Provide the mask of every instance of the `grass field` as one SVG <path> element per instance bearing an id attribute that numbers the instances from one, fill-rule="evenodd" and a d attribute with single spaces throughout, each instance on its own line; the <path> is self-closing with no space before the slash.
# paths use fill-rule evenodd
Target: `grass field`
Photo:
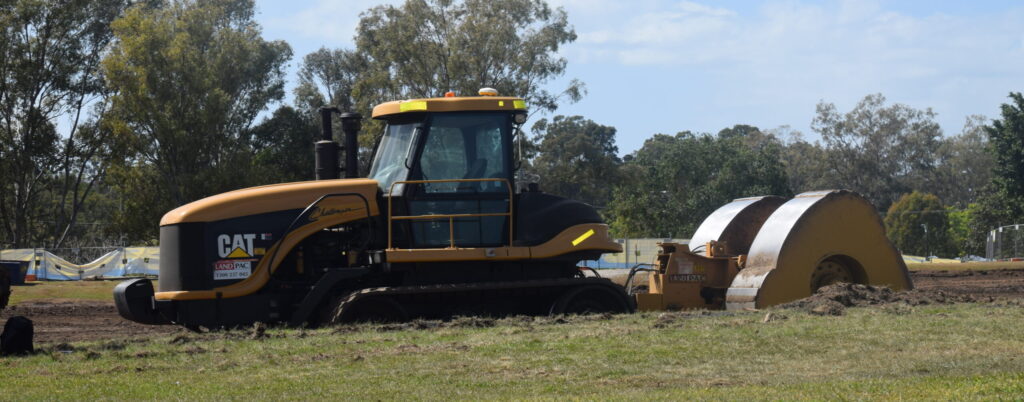
<path id="1" fill-rule="evenodd" d="M 42 299 L 72 299 L 105 300 L 113 301 L 112 291 L 119 281 L 41 281 L 39 282 L 30 282 L 23 286 L 13 286 L 10 304 L 14 305 L 22 301 Z"/>
<path id="2" fill-rule="evenodd" d="M 316 330 L 282 329 L 232 331 L 152 339 L 76 344 L 72 348 L 57 346 L 30 357 L 0 359 L 1 399 L 308 399 L 313 398 L 380 399 L 677 399 L 688 398 L 763 399 L 839 399 L 867 397 L 941 399 L 1024 398 L 1024 311 L 1020 306 L 968 305 L 849 309 L 844 316 L 816 316 L 793 310 L 774 311 L 767 323 L 764 312 L 728 313 L 671 313 L 561 319 L 517 318 L 502 320 L 463 319 L 437 328 L 434 323 L 411 324 L 428 329 L 402 329 L 373 325 Z"/>

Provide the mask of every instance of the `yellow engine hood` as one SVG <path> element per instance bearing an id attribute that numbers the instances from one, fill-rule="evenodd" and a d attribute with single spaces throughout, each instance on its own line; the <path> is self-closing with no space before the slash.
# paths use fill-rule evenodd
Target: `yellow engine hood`
<path id="1" fill-rule="evenodd" d="M 365 197 L 369 204 L 371 216 L 378 214 L 375 198 L 378 190 L 378 181 L 370 179 L 337 179 L 268 185 L 237 190 L 208 197 L 179 207 L 165 214 L 160 222 L 160 226 L 191 222 L 207 222 L 271 212 L 305 208 L 323 195 L 342 193 L 357 193 Z"/>

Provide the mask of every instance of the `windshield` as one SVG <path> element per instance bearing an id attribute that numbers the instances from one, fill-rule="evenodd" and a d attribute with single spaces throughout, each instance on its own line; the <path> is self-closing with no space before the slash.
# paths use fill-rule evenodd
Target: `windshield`
<path id="1" fill-rule="evenodd" d="M 407 169 L 405 165 L 405 161 L 414 132 L 419 123 L 409 123 L 405 124 L 389 124 L 380 144 L 370 169 L 369 178 L 379 181 L 380 189 L 386 193 L 390 190 L 391 185 L 396 181 L 402 180 L 406 177 Z"/>

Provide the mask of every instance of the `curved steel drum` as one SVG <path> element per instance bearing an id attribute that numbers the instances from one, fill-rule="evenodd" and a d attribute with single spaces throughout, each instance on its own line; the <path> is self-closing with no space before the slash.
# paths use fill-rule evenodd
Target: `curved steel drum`
<path id="1" fill-rule="evenodd" d="M 770 215 L 780 206 L 787 201 L 783 198 L 776 196 L 762 196 L 736 199 L 716 210 L 704 220 L 691 237 L 689 245 L 692 253 L 699 253 L 709 240 L 725 243 L 728 254 L 733 255 L 747 254 L 752 241 Z"/>
<path id="2" fill-rule="evenodd" d="M 730 309 L 761 308 L 800 299 L 811 295 L 818 287 L 840 281 L 891 287 L 895 290 L 910 289 L 912 285 L 909 274 L 900 254 L 887 238 L 880 218 L 871 204 L 858 194 L 843 189 L 802 193 L 779 207 L 766 220 L 751 243 L 744 268 L 737 274 L 726 294 L 726 307 Z"/>

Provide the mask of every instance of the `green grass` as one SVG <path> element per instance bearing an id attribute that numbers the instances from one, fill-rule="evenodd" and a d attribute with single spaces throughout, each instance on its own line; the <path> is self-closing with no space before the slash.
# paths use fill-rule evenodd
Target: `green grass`
<path id="1" fill-rule="evenodd" d="M 86 343 L 67 354 L 52 347 L 34 356 L 0 359 L 0 399 L 358 399 L 671 399 L 845 399 L 849 398 L 968 399 L 1019 399 L 1024 396 L 1024 310 L 1017 305 L 962 305 L 848 310 L 844 316 L 815 316 L 794 310 L 773 311 L 777 319 L 764 323 L 765 311 L 707 316 L 694 313 L 642 314 L 571 319 L 566 324 L 548 318 L 499 320 L 496 326 L 485 328 L 450 326 L 430 329 L 390 331 L 374 326 L 319 330 L 271 329 L 255 340 L 251 330 L 184 335 L 146 340 Z"/>
<path id="2" fill-rule="evenodd" d="M 112 290 L 121 281 L 41 281 L 39 282 L 29 282 L 24 286 L 12 286 L 11 305 L 30 300 L 47 299 L 79 299 L 113 301 Z"/>

